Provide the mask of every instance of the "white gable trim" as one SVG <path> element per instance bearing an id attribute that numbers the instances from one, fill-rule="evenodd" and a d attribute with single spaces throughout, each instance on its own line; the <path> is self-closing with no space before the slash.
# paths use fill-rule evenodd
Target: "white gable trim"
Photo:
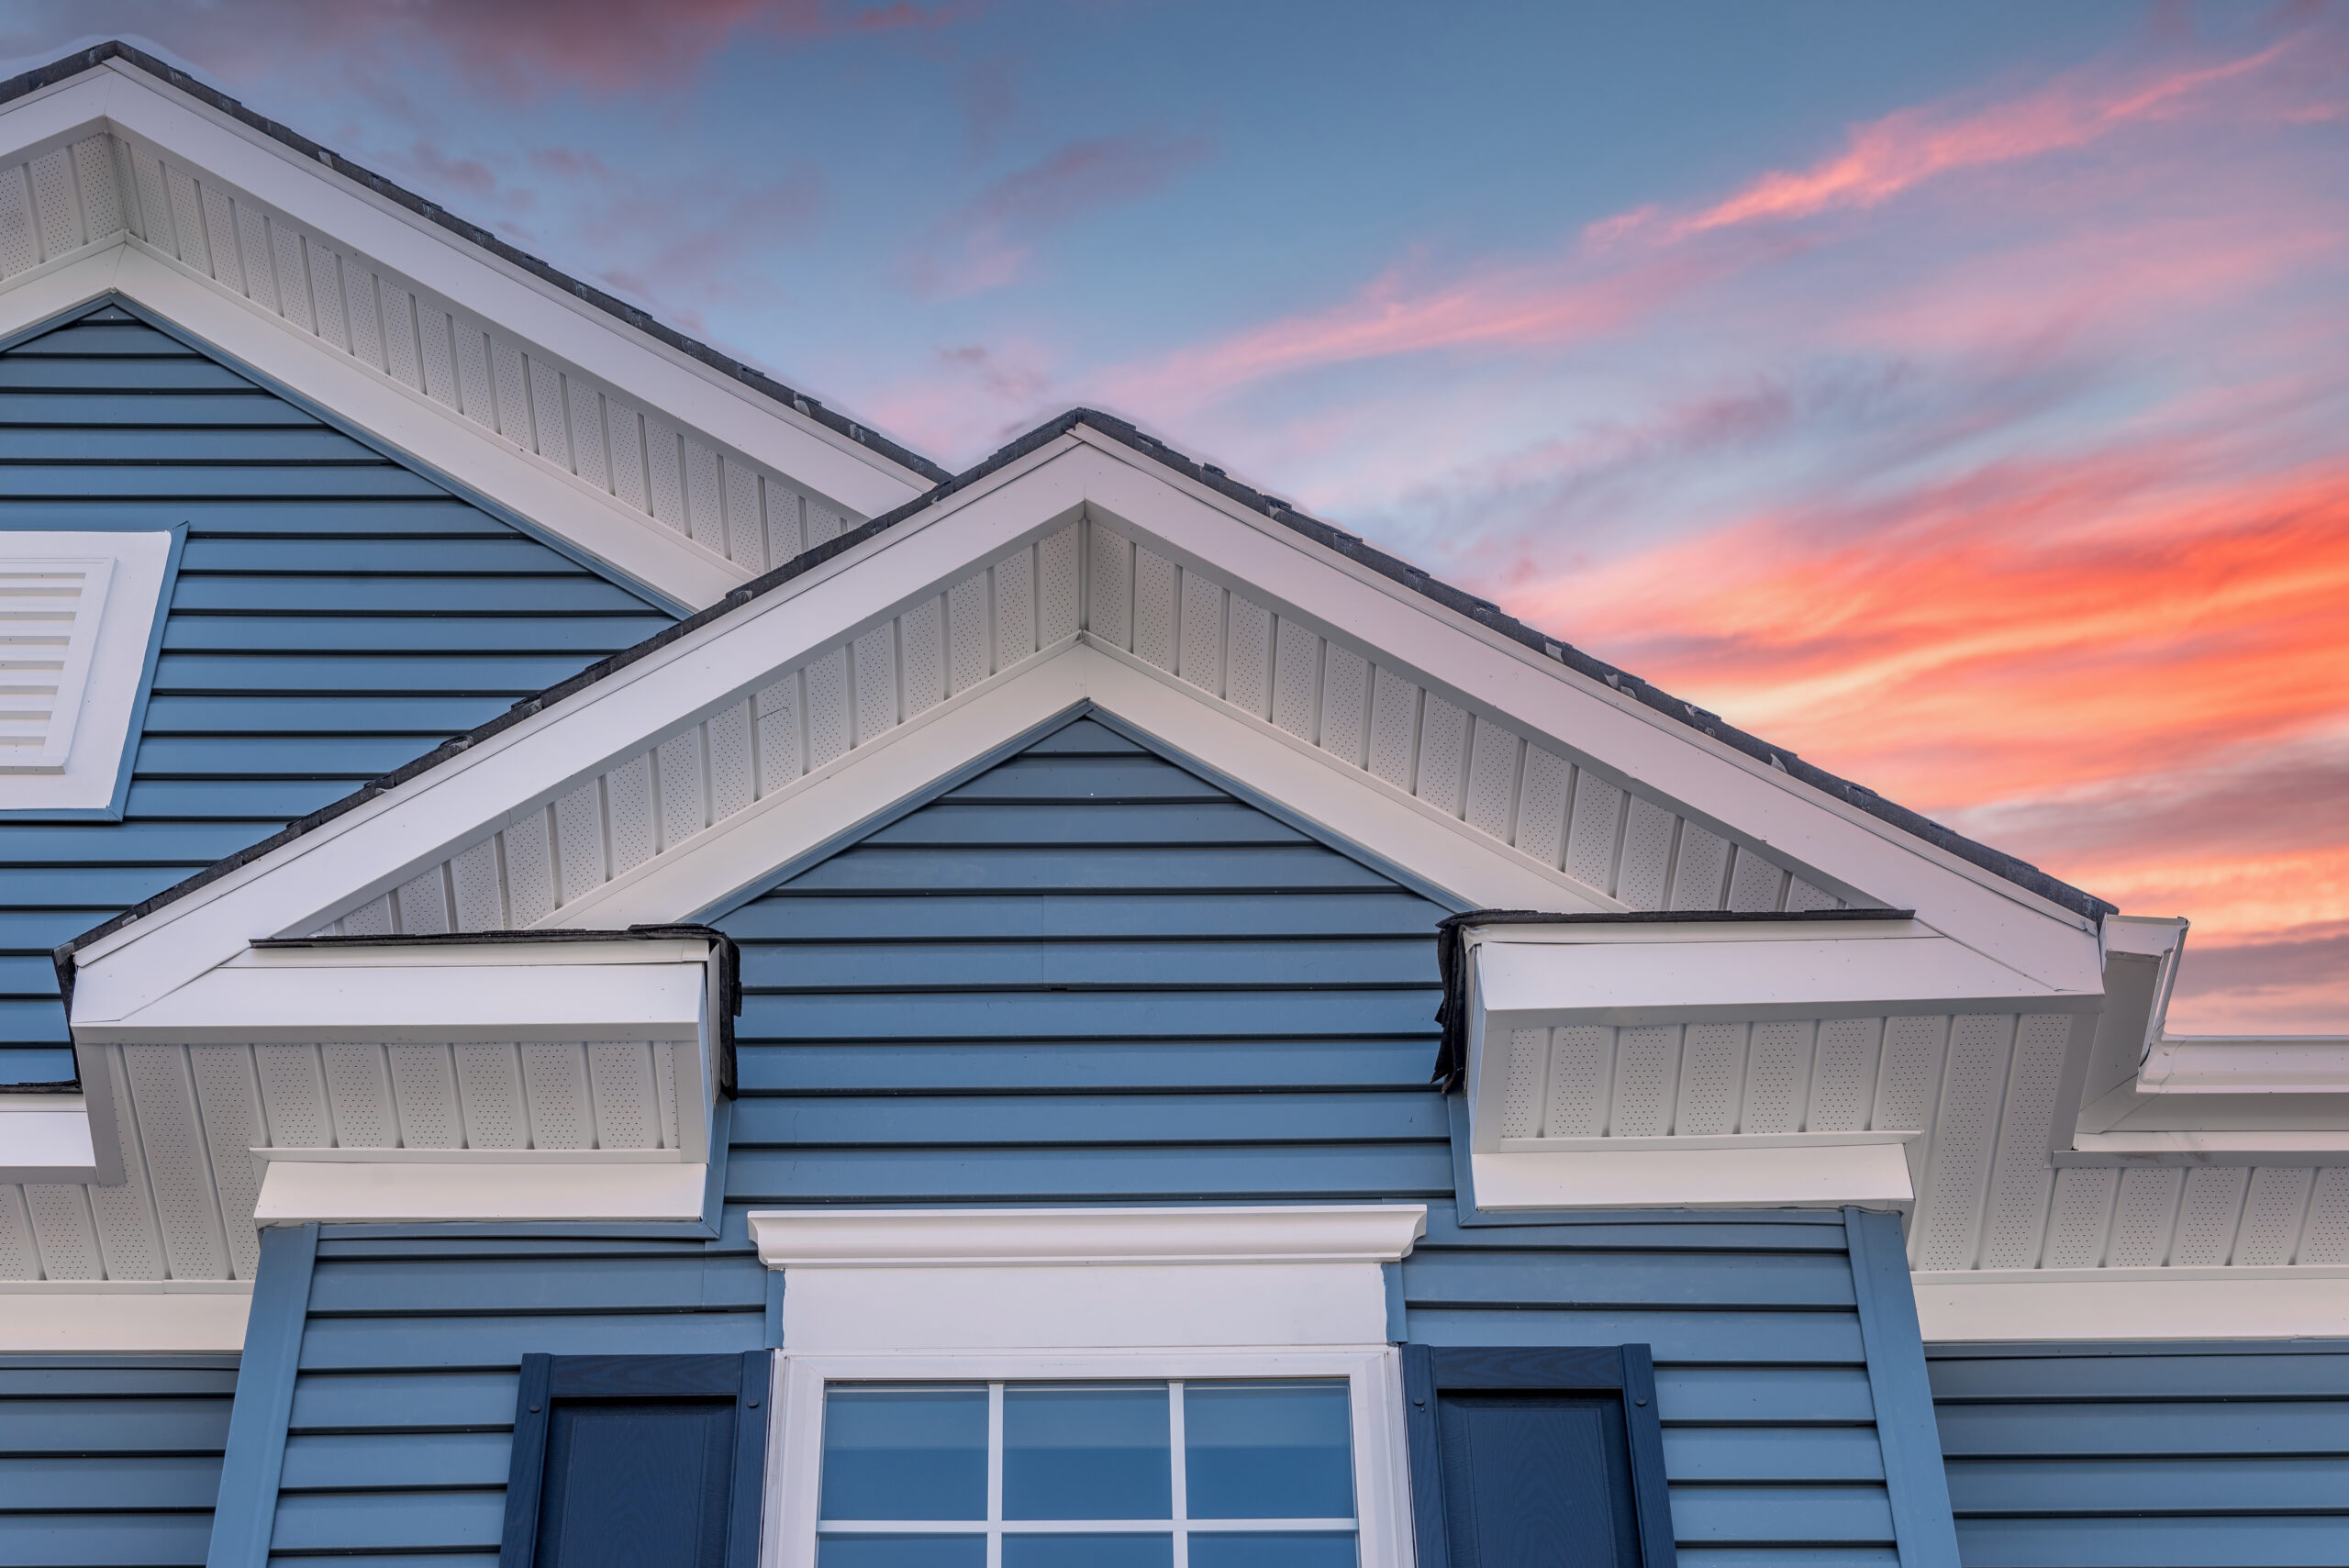
<path id="1" fill-rule="evenodd" d="M 1169 553 L 1267 603 L 1259 615 L 1309 617 L 1336 638 L 1375 634 L 1377 659 L 1457 678 L 1442 690 L 1556 750 L 1651 791 L 1709 797 L 1742 847 L 1773 831 L 1821 855 L 1795 862 L 1801 875 L 1884 899 L 1890 886 L 1933 928 L 2049 986 L 2097 990 L 2095 940 L 2071 917 L 2017 888 L 1999 893 L 1918 841 L 1897 844 L 1816 800 L 1806 803 L 1685 731 L 1667 737 L 1553 662 L 1491 640 L 1431 601 L 1364 578 L 1302 536 L 1190 493 L 1165 474 L 1072 437 L 1059 437 L 954 495 L 392 789 L 93 943 L 80 953 L 76 1018 L 113 1018 L 230 957 L 248 937 L 306 932 L 677 733 L 735 706 L 823 651 L 888 632 L 897 616 L 999 558 L 1066 537 L 1074 523 L 1108 531 L 1081 591 L 1101 614 L 1079 635 L 1076 602 L 1064 599 L 996 673 L 903 722 L 894 695 L 872 733 L 874 756 L 902 752 L 903 778 L 860 789 L 860 819 L 1083 695 L 1472 903 L 1606 908 L 1611 898 L 1464 820 L 1459 804 L 1419 798 L 1133 652 L 1135 616 L 1109 614 L 1134 538 L 1162 541 Z M 972 732 L 948 723 L 1050 660 L 1063 686 Z M 678 884 L 663 917 L 713 902 L 725 889 Z M 584 889 L 607 925 L 623 906 L 617 891 Z M 681 839 L 685 860 L 731 831 Z M 729 887 L 741 885 L 747 845 L 736 845 Z M 815 797 L 820 768 L 790 787 Z M 1437 841 L 1452 852 L 1433 866 L 1423 845 Z M 657 854 L 638 881 L 667 876 Z M 877 642 L 886 672 L 895 643 Z"/>
<path id="2" fill-rule="evenodd" d="M 672 598 L 698 606 L 796 550 L 768 539 L 767 495 L 807 509 L 808 543 L 927 490 L 928 479 L 593 306 L 205 105 L 113 61 L 0 110 L 0 164 L 72 154 L 86 188 L 70 247 L 0 284 L 0 324 L 18 328 L 115 286 L 205 339 Z M 281 296 L 281 279 L 303 277 L 365 278 L 369 311 L 430 307 L 404 385 L 390 360 L 371 372 L 339 339 L 362 335 L 340 288 Z M 585 417 L 564 403 L 615 398 L 611 412 L 673 444 L 685 432 L 684 466 L 668 462 L 669 501 L 658 500 L 660 455 L 604 453 L 601 413 L 589 452 L 566 432 L 551 446 L 531 435 L 532 421 Z M 235 219 L 236 239 L 217 258 L 200 234 L 181 247 L 173 236 L 174 202 L 200 230 Z M 172 292 L 150 271 L 195 286 Z M 518 417 L 518 439 L 490 428 Z M 759 519 L 729 517 L 746 499 Z M 461 414 L 458 404 L 477 395 L 488 404 Z M 250 267 L 236 250 L 267 258 Z"/>

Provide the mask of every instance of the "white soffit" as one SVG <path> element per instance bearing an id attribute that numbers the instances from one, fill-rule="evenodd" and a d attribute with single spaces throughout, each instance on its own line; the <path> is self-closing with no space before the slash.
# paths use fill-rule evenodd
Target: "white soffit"
<path id="1" fill-rule="evenodd" d="M 967 1350 L 1376 1345 L 1388 1337 L 1386 1265 L 1406 1255 L 1425 1228 L 1423 1205 L 1160 1208 L 753 1211 L 748 1221 L 763 1262 L 785 1273 L 784 1349 L 796 1354 Z"/>
<path id="2" fill-rule="evenodd" d="M 266 854 L 96 940 L 76 954 L 91 1018 L 121 1018 L 236 952 L 247 934 L 405 929 L 409 884 L 418 884 L 426 920 L 461 927 L 502 906 L 512 924 L 612 926 L 703 908 L 805 848 L 807 823 L 841 831 L 1033 724 L 1086 698 L 1472 903 L 1605 910 L 1638 898 L 1678 901 L 1677 876 L 1628 885 L 1623 816 L 1652 806 L 1669 862 L 1706 860 L 1698 907 L 1783 907 L 1798 894 L 1881 903 L 1886 884 L 1908 887 L 1935 929 L 2050 990 L 2096 985 L 2094 940 L 2067 915 L 1847 817 L 1821 796 L 1805 800 L 1689 730 L 1668 737 L 1611 694 L 1469 623 L 1219 497 L 1071 436 L 1053 440 L 917 515 Z M 1310 656 L 1363 676 L 1356 719 L 1329 704 L 1291 713 L 1288 675 Z M 1398 783 L 1380 771 L 1380 690 L 1389 664 L 1412 721 L 1397 738 L 1417 760 Z M 566 887 L 511 880 L 573 830 L 586 853 L 561 856 Z M 1215 637 L 1186 644 L 1178 629 L 1197 583 L 1200 615 L 1213 602 Z M 1755 829 L 1800 839 L 1826 861 L 1776 862 Z M 488 888 L 479 914 L 451 906 L 445 889 Z M 1674 814 L 1690 790 L 1723 809 L 1703 819 Z M 1488 822 L 1484 797 L 1505 785 L 1518 805 Z M 1583 835 L 1575 814 L 1586 799 L 1604 819 Z M 1213 652 L 1213 670 L 1185 666 L 1184 647 Z M 1450 668 L 1460 686 L 1427 686 L 1429 665 Z M 1584 873 L 1576 847 L 1586 840 L 1608 851 Z M 375 925 L 349 923 L 389 894 Z M 848 783 L 870 757 L 889 766 Z"/>
<path id="3" fill-rule="evenodd" d="M 135 68 L 110 61 L 0 109 L 0 204 L 24 206 L 22 255 L 0 246 L 0 331 L 17 330 L 113 288 L 671 597 L 699 606 L 773 565 L 929 488 L 929 478 L 774 400 Z"/>
<path id="4" fill-rule="evenodd" d="M 1479 1209 L 1727 1207 L 1913 1207 L 1920 1187 L 1946 1195 L 1976 1190 L 1964 1128 L 1954 1139 L 1933 1119 L 1945 1046 L 2062 1055 L 2102 997 L 2055 992 L 1915 921 L 1849 915 L 1716 923 L 1612 921 L 1468 927 L 1467 1072 L 1472 1180 Z"/>
<path id="5" fill-rule="evenodd" d="M 0 530 L 0 810 L 103 810 L 112 804 L 147 663 L 173 540 L 170 532 Z"/>

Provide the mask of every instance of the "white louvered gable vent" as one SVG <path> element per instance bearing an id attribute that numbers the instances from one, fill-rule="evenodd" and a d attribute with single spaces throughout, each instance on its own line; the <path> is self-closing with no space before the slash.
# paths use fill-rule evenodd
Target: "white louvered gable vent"
<path id="1" fill-rule="evenodd" d="M 101 810 L 112 805 L 148 660 L 172 547 L 171 533 L 94 531 L 0 531 L 0 810 Z"/>
<path id="2" fill-rule="evenodd" d="M 62 773 L 67 765 L 102 617 L 113 563 L 109 556 L 73 557 L 0 555 L 0 773 Z"/>

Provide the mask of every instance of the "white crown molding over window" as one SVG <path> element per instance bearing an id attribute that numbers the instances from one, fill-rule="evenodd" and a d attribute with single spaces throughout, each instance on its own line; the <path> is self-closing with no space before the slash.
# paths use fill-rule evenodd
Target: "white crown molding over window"
<path id="1" fill-rule="evenodd" d="M 1386 1340 L 1386 1263 L 1400 1261 L 1424 1230 L 1426 1209 L 1415 1205 L 941 1210 L 754 1210 L 748 1222 L 763 1263 L 785 1272 L 784 1347 L 790 1352 L 861 1353 L 925 1351 L 1374 1344 Z"/>
<path id="2" fill-rule="evenodd" d="M 114 807 L 128 734 L 150 663 L 159 606 L 173 553 L 173 535 L 167 531 L 0 531 L 0 681 L 13 692 L 0 715 L 0 813 L 28 811 L 102 812 Z"/>

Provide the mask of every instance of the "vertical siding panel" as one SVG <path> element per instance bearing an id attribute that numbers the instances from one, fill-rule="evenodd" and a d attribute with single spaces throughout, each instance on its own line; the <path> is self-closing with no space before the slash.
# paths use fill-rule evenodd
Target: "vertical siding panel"
<path id="1" fill-rule="evenodd" d="M 524 355 L 523 367 L 529 393 L 532 424 L 539 455 L 567 472 L 573 469 L 572 440 L 564 406 L 562 372 L 539 357 Z"/>
<path id="2" fill-rule="evenodd" d="M 275 267 L 264 213 L 250 201 L 232 200 L 237 245 L 244 275 L 242 291 L 257 305 L 273 314 L 284 314 L 276 281 Z"/>
<path id="3" fill-rule="evenodd" d="M 1050 647 L 1075 635 L 1081 626 L 1081 526 L 1074 523 L 1041 541 L 1037 548 L 1036 622 L 1039 649 Z"/>
<path id="4" fill-rule="evenodd" d="M 1664 906 L 1677 820 L 1671 812 L 1643 798 L 1632 796 L 1628 806 L 1616 895 L 1631 909 L 1643 912 L 1660 911 Z"/>
<path id="5" fill-rule="evenodd" d="M 0 170 L 0 274 L 13 276 L 39 263 L 39 246 L 25 167 L 18 165 Z"/>
<path id="6" fill-rule="evenodd" d="M 559 901 L 547 807 L 538 807 L 507 825 L 500 834 L 505 852 L 505 872 L 512 924 L 518 929 L 534 925 L 552 912 Z"/>
<path id="7" fill-rule="evenodd" d="M 184 1046 L 125 1046 L 123 1059 L 147 1158 L 149 1178 L 161 1224 L 166 1258 L 173 1277 L 217 1280 L 228 1276 L 227 1244 Z"/>
<path id="8" fill-rule="evenodd" d="M 484 840 L 461 852 L 450 862 L 455 907 L 455 930 L 482 931 L 507 929 L 509 923 L 504 911 L 496 839 Z"/>
<path id="9" fill-rule="evenodd" d="M 2106 1265 L 2110 1267 L 2158 1267 L 2167 1261 L 2174 1220 L 2182 1186 L 2183 1172 L 2176 1168 L 2132 1168 L 2122 1171 Z"/>
<path id="10" fill-rule="evenodd" d="M 1382 665 L 1375 672 L 1368 760 L 1369 772 L 1394 787 L 1408 792 L 1415 771 L 1420 689 Z"/>
<path id="11" fill-rule="evenodd" d="M 754 700 L 762 795 L 768 794 L 797 779 L 804 773 L 798 679 L 796 673 L 759 692 Z"/>
<path id="12" fill-rule="evenodd" d="M 383 323 L 383 300 L 374 273 L 355 261 L 347 259 L 344 269 L 345 304 L 348 312 L 353 355 L 371 369 L 388 373 Z M 527 413 L 518 437 L 509 426 L 507 434 L 527 446 Z"/>
<path id="13" fill-rule="evenodd" d="M 1138 656 L 1159 669 L 1172 673 L 1177 668 L 1177 570 L 1174 563 L 1152 550 L 1138 546 L 1135 552 L 1133 588 L 1134 651 Z"/>
<path id="14" fill-rule="evenodd" d="M 249 1150 L 269 1144 L 251 1049 L 241 1045 L 195 1045 L 187 1048 L 205 1133 L 210 1171 L 224 1223 L 234 1277 L 249 1281 L 254 1278 L 259 1251 L 258 1238 L 251 1222 L 258 1193 L 258 1173 Z"/>
<path id="15" fill-rule="evenodd" d="M 811 496 L 804 497 L 806 548 L 811 550 L 838 537 L 847 528 L 848 519 L 840 510 Z"/>
<path id="16" fill-rule="evenodd" d="M 161 161 L 147 152 L 134 148 L 131 152 L 142 220 L 142 238 L 168 255 L 182 256 L 179 233 Z"/>
<path id="17" fill-rule="evenodd" d="M 29 167 L 35 204 L 39 219 L 44 257 L 53 258 L 78 248 L 83 242 L 70 148 L 59 147 L 31 161 Z"/>
<path id="18" fill-rule="evenodd" d="M 1230 596 L 1226 649 L 1226 701 L 1258 719 L 1270 717 L 1273 652 L 1273 617 L 1266 608 L 1234 593 Z"/>
<path id="19" fill-rule="evenodd" d="M 2242 1226 L 2231 1263 L 2249 1267 L 2273 1267 L 2293 1262 L 2316 1173 L 2313 1169 L 2262 1167 L 2253 1171 Z"/>
<path id="20" fill-rule="evenodd" d="M 1809 1106 L 1802 1131 L 1846 1131 L 1865 1129 L 1876 1085 L 1882 1020 L 1876 1018 L 1828 1019 L 1819 1025 L 1816 1063 Z"/>
<path id="21" fill-rule="evenodd" d="M 983 570 L 952 585 L 946 596 L 947 641 L 949 647 L 947 693 L 956 695 L 987 678 L 991 673 L 990 574 Z"/>
<path id="22" fill-rule="evenodd" d="M 1620 787 L 1580 768 L 1576 769 L 1564 872 L 1576 880 L 1603 893 L 1611 890 L 1619 828 L 1624 808 L 1625 794 Z"/>
<path id="23" fill-rule="evenodd" d="M 1213 695 L 1223 695 L 1223 591 L 1220 585 L 1187 569 L 1183 573 L 1180 672 L 1184 680 Z"/>
<path id="24" fill-rule="evenodd" d="M 283 1148 L 321 1148 L 334 1146 L 324 1081 L 316 1046 L 264 1044 L 253 1047 L 271 1145 Z"/>
<path id="25" fill-rule="evenodd" d="M 1557 1027 L 1543 1125 L 1546 1137 L 1596 1137 L 1607 1132 L 1606 1116 L 1610 1101 L 1615 1056 L 1615 1030 L 1609 1026 L 1575 1026 Z"/>
<path id="26" fill-rule="evenodd" d="M 1676 910 L 1713 910 L 1723 906 L 1727 871 L 1732 845 L 1727 840 L 1693 822 L 1682 822 L 1670 908 Z"/>
<path id="27" fill-rule="evenodd" d="M 1130 650 L 1133 642 L 1132 591 L 1134 566 L 1132 544 L 1123 537 L 1095 525 L 1090 530 L 1091 584 L 1086 626 L 1095 637 L 1117 649 Z"/>
<path id="28" fill-rule="evenodd" d="M 1464 815 L 1469 825 L 1490 836 L 1506 841 L 1510 838 L 1519 766 L 1520 737 L 1500 726 L 1480 718 L 1475 722 L 1470 753 Z"/>
<path id="29" fill-rule="evenodd" d="M 110 137 L 103 134 L 85 138 L 72 146 L 75 177 L 79 187 L 86 242 L 94 242 L 126 229 L 125 206 L 117 181 L 117 167 Z"/>
<path id="30" fill-rule="evenodd" d="M 435 1043 L 393 1043 L 386 1048 L 392 1097 L 396 1115 L 397 1144 L 406 1148 L 456 1149 L 465 1146 L 451 1046 Z"/>
<path id="31" fill-rule="evenodd" d="M 657 749 L 660 795 L 661 843 L 663 850 L 675 848 L 707 826 L 708 815 L 701 754 L 702 736 L 698 727 L 671 737 Z"/>
<path id="32" fill-rule="evenodd" d="M 502 336 L 493 335 L 489 339 L 498 428 L 505 437 L 526 450 L 536 451 L 537 446 L 532 431 L 529 389 L 523 357 L 518 346 Z"/>
<path id="33" fill-rule="evenodd" d="M 216 276 L 205 226 L 202 201 L 195 183 L 188 172 L 175 166 L 164 166 L 178 247 L 175 252 L 181 260 L 208 276 Z"/>
<path id="34" fill-rule="evenodd" d="M 272 223 L 270 238 L 279 293 L 285 318 L 306 332 L 317 334 L 317 317 L 313 308 L 307 265 L 304 254 L 302 235 L 290 228 Z"/>
<path id="35" fill-rule="evenodd" d="M 1787 874 L 1783 870 L 1746 848 L 1739 846 L 1731 875 L 1726 907 L 1732 912 L 1775 912 L 1780 907 Z"/>
<path id="36" fill-rule="evenodd" d="M 2054 1130 L 2054 1113 L 2073 1021 L 2067 1015 L 2030 1015 L 2020 1019 L 1997 1159 L 1991 1174 L 1981 1267 L 1997 1269 L 2031 1268 L 2041 1254 L 2053 1180 L 2047 1158 Z"/>
<path id="37" fill-rule="evenodd" d="M 338 1147 L 380 1149 L 398 1146 L 394 1101 L 383 1046 L 376 1044 L 326 1043 L 319 1050 Z"/>
<path id="38" fill-rule="evenodd" d="M 1746 1025 L 1738 1023 L 1692 1023 L 1687 1026 L 1680 1094 L 1673 1132 L 1687 1136 L 1720 1136 L 1736 1132 L 1746 1077 Z"/>
<path id="39" fill-rule="evenodd" d="M 2120 1173 L 2115 1169 L 2073 1168 L 2057 1171 L 2042 1266 L 2051 1268 L 2082 1268 L 2098 1266 L 2102 1261 Z"/>
<path id="40" fill-rule="evenodd" d="M 1919 1266 L 1929 1270 L 1974 1267 L 1978 1245 L 1977 1228 L 1994 1150 L 2013 1038 L 2014 1018 L 2007 1015 L 1960 1015 L 1953 1021 L 1943 1102 L 1943 1117 L 1930 1168 L 1929 1195 L 1920 1199 L 1919 1227 L 1921 1241 Z"/>
<path id="41" fill-rule="evenodd" d="M 568 408 L 568 428 L 573 439 L 578 476 L 599 490 L 609 492 L 610 486 L 601 399 L 596 390 L 575 378 L 565 378 L 565 393 Z"/>
<path id="42" fill-rule="evenodd" d="M 516 1046 L 499 1043 L 459 1043 L 452 1048 L 466 1147 L 481 1149 L 522 1149 L 529 1146 L 529 1121 Z"/>
<path id="43" fill-rule="evenodd" d="M 23 1191 L 40 1259 L 41 1277 L 50 1280 L 94 1280 L 104 1278 L 103 1264 L 83 1186 L 26 1183 Z"/>
<path id="44" fill-rule="evenodd" d="M 707 724 L 709 772 L 710 817 L 713 823 L 722 821 L 749 806 L 758 792 L 751 704 L 746 698 L 711 716 Z"/>
<path id="45" fill-rule="evenodd" d="M 618 877 L 651 858 L 658 847 L 653 790 L 651 752 L 641 752 L 604 775 L 606 812 L 609 836 L 610 876 Z"/>
<path id="46" fill-rule="evenodd" d="M 674 530 L 691 537 L 691 527 L 687 517 L 678 432 L 649 414 L 642 417 L 647 464 L 647 481 L 653 517 Z"/>
<path id="47" fill-rule="evenodd" d="M 1814 1026 L 1810 1021 L 1758 1022 L 1752 1026 L 1747 1065 L 1746 1097 L 1738 1130 L 1749 1134 L 1783 1134 L 1799 1131 L 1809 1086 Z"/>
<path id="48" fill-rule="evenodd" d="M 685 500 L 691 536 L 696 541 L 718 555 L 726 556 L 728 550 L 727 531 L 722 506 L 718 454 L 688 435 L 683 441 Z"/>
<path id="49" fill-rule="evenodd" d="M 553 812 L 563 903 L 570 903 L 588 895 L 608 879 L 605 862 L 604 827 L 598 781 L 591 779 L 555 800 Z"/>
<path id="50" fill-rule="evenodd" d="M 110 1086 L 124 1168 L 124 1181 L 110 1186 L 94 1184 L 87 1190 L 106 1278 L 121 1280 L 160 1280 L 166 1274 L 161 1224 L 155 1210 L 128 1079 L 122 1062 L 120 1047 L 100 1047 L 108 1056 Z"/>
<path id="51" fill-rule="evenodd" d="M 25 1188 L 19 1184 L 0 1184 L 0 1278 L 15 1281 L 33 1281 L 42 1278 L 41 1262 L 26 1202 Z"/>
<path id="52" fill-rule="evenodd" d="M 1625 1028 L 1619 1031 L 1613 1099 L 1606 1130 L 1612 1136 L 1653 1137 L 1668 1134 L 1676 1094 L 1682 1026 L 1674 1025 Z"/>
<path id="53" fill-rule="evenodd" d="M 416 301 L 407 291 L 379 276 L 379 299 L 386 374 L 415 391 L 424 392 L 422 371 L 419 361 Z"/>
<path id="54" fill-rule="evenodd" d="M 807 706 L 807 762 L 809 772 L 823 766 L 848 751 L 852 741 L 852 703 L 847 647 L 841 645 L 805 666 Z"/>
<path id="55" fill-rule="evenodd" d="M 729 556 L 750 572 L 761 573 L 775 562 L 767 556 L 766 526 L 760 497 L 760 478 L 756 472 L 738 460 L 727 459 L 722 463 Z"/>
<path id="56" fill-rule="evenodd" d="M 463 412 L 469 418 L 486 428 L 495 430 L 498 421 L 485 329 L 478 323 L 457 317 L 453 323 L 458 380 Z"/>
<path id="57" fill-rule="evenodd" d="M 1324 646 L 1323 692 L 1319 744 L 1332 756 L 1356 769 L 1364 766 L 1371 671 L 1368 662 L 1360 654 L 1333 641 Z"/>
<path id="58" fill-rule="evenodd" d="M 613 396 L 604 399 L 608 441 L 607 453 L 613 494 L 631 509 L 643 514 L 650 510 L 645 472 L 644 433 L 640 411 Z"/>
<path id="59" fill-rule="evenodd" d="M 1315 742 L 1321 639 L 1317 634 L 1286 618 L 1276 618 L 1271 721 L 1278 728 L 1307 743 Z"/>
<path id="60" fill-rule="evenodd" d="M 899 623 L 903 643 L 903 697 L 905 717 L 909 719 L 941 702 L 946 695 L 947 672 L 943 598 L 932 596 L 915 605 L 900 615 Z"/>
<path id="61" fill-rule="evenodd" d="M 530 1148 L 577 1151 L 593 1146 L 593 1120 L 583 1046 L 570 1043 L 523 1044 L 519 1048 L 529 1122 Z"/>
<path id="62" fill-rule="evenodd" d="M 762 477 L 764 507 L 766 560 L 770 570 L 794 560 L 807 549 L 804 532 L 805 497 L 770 474 Z"/>
<path id="63" fill-rule="evenodd" d="M 596 1147 L 607 1149 L 649 1149 L 660 1146 L 660 1110 L 651 1077 L 651 1046 L 640 1041 L 590 1043 L 585 1047 L 596 1130 Z"/>
<path id="64" fill-rule="evenodd" d="M 1027 549 L 997 563 L 993 570 L 996 637 L 996 670 L 1006 670 L 1037 651 L 1034 556 Z"/>

